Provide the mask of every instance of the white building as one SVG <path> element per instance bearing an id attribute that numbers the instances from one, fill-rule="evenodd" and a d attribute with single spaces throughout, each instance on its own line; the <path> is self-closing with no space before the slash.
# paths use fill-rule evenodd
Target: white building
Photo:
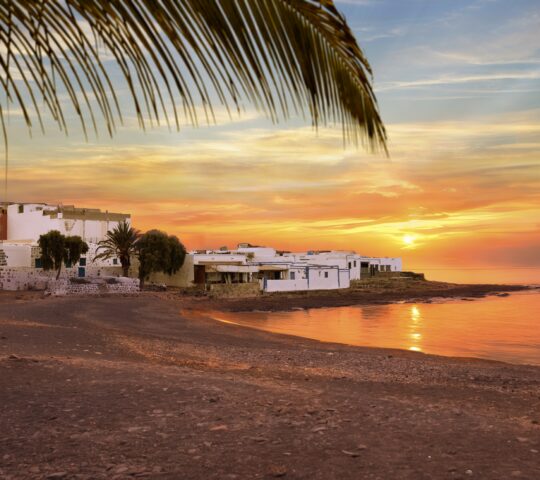
<path id="1" fill-rule="evenodd" d="M 12 290 L 35 288 L 48 280 L 52 273 L 42 271 L 38 242 L 40 235 L 56 230 L 65 235 L 80 236 L 89 245 L 89 250 L 76 265 L 67 266 L 63 271 L 63 276 L 112 275 L 117 276 L 122 273 L 118 259 L 94 261 L 98 242 L 105 238 L 107 232 L 123 221 L 130 221 L 130 214 L 103 212 L 98 209 L 78 208 L 72 206 L 41 204 L 15 203 L 0 211 L 0 288 Z"/>
<path id="2" fill-rule="evenodd" d="M 236 251 L 227 249 L 195 251 L 189 254 L 185 265 L 177 275 L 167 278 L 161 274 L 158 280 L 169 285 L 182 286 L 200 285 L 211 289 L 214 284 L 242 284 L 258 282 L 260 289 L 265 292 L 319 290 L 349 288 L 350 281 L 381 274 L 401 271 L 401 258 L 378 258 L 362 256 L 352 251 L 328 251 L 280 252 L 268 247 L 258 247 L 247 244 L 240 244 Z"/>
<path id="3" fill-rule="evenodd" d="M 56 230 L 65 235 L 75 235 L 79 236 L 88 243 L 96 243 L 104 238 L 107 232 L 112 229 L 121 221 L 130 221 L 130 214 L 103 212 L 99 209 L 77 208 L 71 205 L 61 205 L 16 203 L 8 206 L 2 224 L 7 226 L 7 232 L 3 230 L 0 240 L 15 241 L 28 241 L 37 243 L 39 236 L 52 230 Z"/>

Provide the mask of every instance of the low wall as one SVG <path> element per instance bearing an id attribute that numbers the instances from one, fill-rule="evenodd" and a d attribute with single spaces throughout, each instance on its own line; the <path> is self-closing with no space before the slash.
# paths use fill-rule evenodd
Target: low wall
<path id="1" fill-rule="evenodd" d="M 251 283 L 225 284 L 207 284 L 207 290 L 211 297 L 227 298 L 246 297 L 255 297 L 260 295 L 260 288 L 258 282 L 253 282 Z"/>
<path id="2" fill-rule="evenodd" d="M 263 289 L 267 292 L 271 292 L 300 291 L 309 289 L 307 279 L 299 279 L 297 280 L 265 280 L 263 284 Z"/>
<path id="3" fill-rule="evenodd" d="M 106 278 L 82 280 L 83 279 L 68 279 L 50 280 L 46 290 L 53 296 L 80 295 L 117 294 L 134 294 L 140 291 L 138 279 L 123 277 L 117 278 Z"/>
<path id="4" fill-rule="evenodd" d="M 0 290 L 45 290 L 49 281 L 54 280 L 56 276 L 56 271 L 45 271 L 41 268 L 27 267 L 10 267 L 4 266 L 0 268 Z M 115 266 L 99 266 L 91 265 L 85 269 L 87 277 L 119 277 L 121 274 L 121 267 Z M 59 280 L 77 277 L 78 269 L 76 266 L 71 268 L 62 268 Z"/>
<path id="5" fill-rule="evenodd" d="M 45 290 L 50 279 L 52 277 L 42 270 L 29 267 L 0 267 L 0 289 L 5 290 L 17 291 L 18 290 Z"/>

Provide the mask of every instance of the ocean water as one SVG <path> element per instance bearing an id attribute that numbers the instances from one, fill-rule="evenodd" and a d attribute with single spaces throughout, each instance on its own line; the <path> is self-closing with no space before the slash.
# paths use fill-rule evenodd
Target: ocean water
<path id="1" fill-rule="evenodd" d="M 453 300 L 436 300 L 432 303 L 402 303 L 396 304 L 327 308 L 285 312 L 266 312 L 218 313 L 212 314 L 215 319 L 269 331 L 305 337 L 322 341 L 364 346 L 396 348 L 447 356 L 473 357 L 525 364 L 540 365 L 540 290 L 513 293 L 506 297 L 491 296 L 473 301 Z"/>
<path id="2" fill-rule="evenodd" d="M 457 267 L 453 268 L 445 267 L 414 266 L 416 265 L 406 266 L 405 264 L 405 269 L 410 269 L 417 272 L 423 272 L 428 280 L 443 281 L 457 283 L 485 283 L 492 284 L 496 283 L 501 284 L 531 284 L 540 285 L 540 268 L 532 267 L 511 267 L 507 268 L 483 267 Z"/>

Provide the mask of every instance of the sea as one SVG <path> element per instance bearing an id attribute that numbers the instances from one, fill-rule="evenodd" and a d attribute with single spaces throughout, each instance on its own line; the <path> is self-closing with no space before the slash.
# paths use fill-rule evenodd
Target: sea
<path id="1" fill-rule="evenodd" d="M 384 305 L 352 306 L 299 310 L 284 312 L 256 312 L 215 313 L 215 319 L 267 331 L 304 337 L 321 341 L 361 346 L 395 348 L 446 356 L 470 357 L 495 360 L 520 364 L 540 365 L 540 289 L 512 293 L 507 296 L 489 296 L 477 299 L 433 299 L 431 303 L 399 303 Z M 486 277 L 484 272 L 479 277 L 479 282 L 498 283 L 510 283 L 509 277 Z M 516 276 L 514 284 L 523 282 L 527 276 Z"/>

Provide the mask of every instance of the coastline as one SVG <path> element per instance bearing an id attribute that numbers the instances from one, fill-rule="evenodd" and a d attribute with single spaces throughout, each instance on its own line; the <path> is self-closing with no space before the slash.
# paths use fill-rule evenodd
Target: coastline
<path id="1" fill-rule="evenodd" d="M 437 298 L 473 299 L 482 298 L 489 295 L 494 295 L 533 289 L 530 285 L 490 284 L 458 284 L 430 281 L 401 280 L 393 281 L 386 280 L 358 283 L 349 289 L 283 293 L 276 293 L 266 294 L 256 297 L 223 298 L 195 295 L 183 295 L 182 299 L 187 308 L 214 310 L 221 310 L 231 312 L 258 311 L 287 311 L 305 309 L 361 305 L 367 305 L 386 304 L 400 302 L 428 303 Z M 158 294 L 164 298 L 173 299 L 178 295 L 173 290 Z"/>
<path id="2" fill-rule="evenodd" d="M 168 298 L 151 293 L 137 297 L 27 298 L 5 297 L 0 306 L 0 401 L 5 409 L 0 421 L 0 477 L 5 478 L 152 478 L 229 479 L 286 477 L 295 479 L 418 478 L 465 479 L 471 470 L 478 478 L 534 478 L 538 470 L 540 443 L 540 367 L 465 358 L 442 357 L 407 351 L 332 344 L 219 323 L 204 317 L 188 318 L 179 313 L 187 304 L 179 295 Z"/>

